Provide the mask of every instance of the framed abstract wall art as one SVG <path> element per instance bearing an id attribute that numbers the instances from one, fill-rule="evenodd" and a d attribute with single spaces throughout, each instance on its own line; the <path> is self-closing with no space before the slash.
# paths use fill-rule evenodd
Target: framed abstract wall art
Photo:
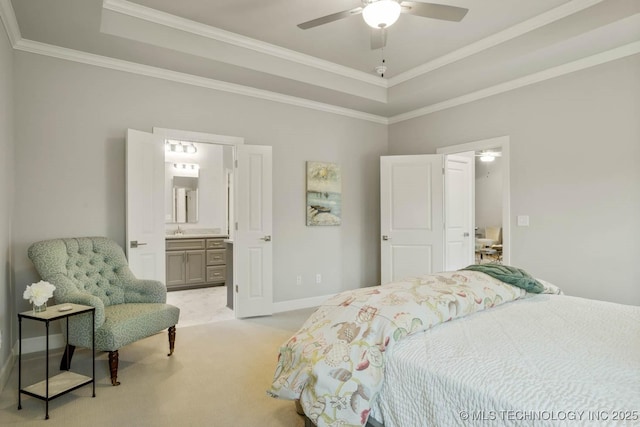
<path id="1" fill-rule="evenodd" d="M 306 225 L 311 226 L 335 226 L 341 224 L 341 173 L 340 166 L 334 163 L 307 161 L 306 166 Z"/>

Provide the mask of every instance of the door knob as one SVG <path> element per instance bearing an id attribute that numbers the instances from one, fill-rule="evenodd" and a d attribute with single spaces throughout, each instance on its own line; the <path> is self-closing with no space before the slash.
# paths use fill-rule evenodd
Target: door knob
<path id="1" fill-rule="evenodd" d="M 136 247 L 147 245 L 147 243 L 141 242 L 136 241 L 138 240 L 134 240 L 130 242 L 130 247 L 133 248 L 138 248 Z"/>
<path id="2" fill-rule="evenodd" d="M 271 240 L 271 236 L 269 235 L 267 235 L 262 238 L 260 239 L 263 240 L 266 242 L 270 242 Z"/>
<path id="3" fill-rule="evenodd" d="M 465 237 L 469 237 L 470 234 L 468 232 L 464 232 L 463 235 Z"/>
<path id="4" fill-rule="evenodd" d="M 390 238 L 390 237 L 386 235 L 382 235 L 382 240 L 386 241 L 391 239 Z"/>

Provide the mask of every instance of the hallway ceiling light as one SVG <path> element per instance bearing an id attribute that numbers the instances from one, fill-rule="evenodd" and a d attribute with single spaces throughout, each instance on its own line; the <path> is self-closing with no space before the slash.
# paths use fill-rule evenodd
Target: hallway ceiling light
<path id="1" fill-rule="evenodd" d="M 501 151 L 485 150 L 487 151 L 481 151 L 476 153 L 475 156 L 480 158 L 480 161 L 485 162 L 490 162 L 494 161 L 496 157 L 501 157 L 502 155 Z"/>

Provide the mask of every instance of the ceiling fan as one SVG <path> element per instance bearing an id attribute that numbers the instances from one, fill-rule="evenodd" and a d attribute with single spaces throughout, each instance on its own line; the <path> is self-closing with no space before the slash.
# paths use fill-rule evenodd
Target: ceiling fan
<path id="1" fill-rule="evenodd" d="M 400 0 L 362 0 L 363 5 L 352 9 L 328 15 L 299 24 L 298 27 L 305 30 L 355 15 L 362 15 L 366 23 L 372 28 L 371 49 L 378 49 L 386 46 L 386 29 L 396 22 L 401 13 L 436 19 L 458 22 L 464 18 L 469 9 L 439 4 Z"/>

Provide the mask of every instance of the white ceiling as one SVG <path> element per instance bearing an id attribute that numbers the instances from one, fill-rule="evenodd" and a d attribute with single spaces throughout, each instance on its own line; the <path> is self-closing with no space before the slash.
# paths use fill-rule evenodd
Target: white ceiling
<path id="1" fill-rule="evenodd" d="M 345 114 L 381 122 L 394 122 L 594 65 L 638 52 L 640 40 L 640 0 L 437 0 L 437 3 L 469 8 L 467 16 L 458 23 L 404 15 L 389 29 L 387 46 L 383 51 L 370 49 L 370 29 L 359 15 L 304 31 L 295 25 L 314 18 L 360 6 L 360 0 L 103 0 L 0 0 L 0 10 L 4 23 L 13 12 L 19 31 L 15 48 L 152 75 Z M 373 70 L 384 58 L 388 69 L 383 79 Z"/>

